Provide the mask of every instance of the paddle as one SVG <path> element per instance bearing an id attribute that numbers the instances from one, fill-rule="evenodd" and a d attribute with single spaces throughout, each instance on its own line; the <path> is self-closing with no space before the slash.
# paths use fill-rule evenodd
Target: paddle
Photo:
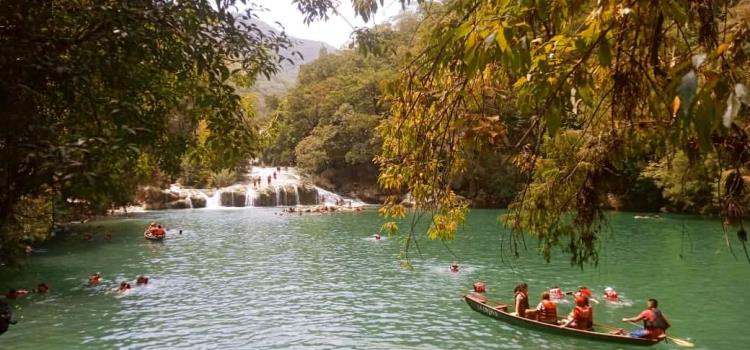
<path id="1" fill-rule="evenodd" d="M 695 344 L 689 341 L 683 339 L 670 336 L 665 334 L 665 335 L 668 340 L 681 347 L 693 347 L 696 345 Z M 628 323 L 635 326 L 639 327 L 641 326 L 633 322 L 626 322 Z"/>

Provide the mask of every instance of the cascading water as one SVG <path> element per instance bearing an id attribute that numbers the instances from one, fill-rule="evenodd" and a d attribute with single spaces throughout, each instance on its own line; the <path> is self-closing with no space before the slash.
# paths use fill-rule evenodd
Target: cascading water
<path id="1" fill-rule="evenodd" d="M 194 208 L 191 197 L 189 194 L 186 198 L 186 203 L 190 209 L 192 209 Z"/>
<path id="2" fill-rule="evenodd" d="M 300 205 L 300 198 L 299 189 L 297 185 L 293 185 L 293 186 L 295 193 L 295 205 Z"/>
<path id="3" fill-rule="evenodd" d="M 250 207 L 255 206 L 255 200 L 256 192 L 251 185 L 248 185 L 246 190 L 245 203 L 245 207 Z"/>
<path id="4" fill-rule="evenodd" d="M 206 208 L 209 209 L 213 209 L 220 208 L 221 206 L 221 190 L 217 190 L 211 197 L 207 199 L 206 204 Z"/>
<path id="5" fill-rule="evenodd" d="M 280 206 L 282 205 L 281 200 L 281 188 L 278 186 L 274 186 L 276 193 L 276 206 Z"/>

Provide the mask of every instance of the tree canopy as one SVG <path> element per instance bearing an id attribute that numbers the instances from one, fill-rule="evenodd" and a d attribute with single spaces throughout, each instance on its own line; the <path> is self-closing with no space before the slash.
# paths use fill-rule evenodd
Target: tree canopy
<path id="1" fill-rule="evenodd" d="M 280 58 L 276 52 L 291 45 L 285 34 L 262 32 L 251 20 L 257 11 L 255 6 L 233 1 L 33 1 L 5 0 L 0 2 L 0 106 L 3 124 L 0 130 L 0 262 L 6 262 L 22 251 L 23 243 L 44 235 L 49 228 L 52 214 L 61 215 L 76 207 L 86 212 L 95 213 L 129 202 L 137 184 L 149 179 L 156 168 L 167 177 L 178 175 L 184 153 L 198 143 L 212 154 L 215 161 L 228 166 L 256 150 L 254 131 L 235 88 L 243 82 L 251 83 L 258 74 L 268 76 L 276 72 Z"/>
<path id="2" fill-rule="evenodd" d="M 419 208 L 433 212 L 429 237 L 450 240 L 463 219 L 466 206 L 452 185 L 466 171 L 469 160 L 489 149 L 505 149 L 524 178 L 502 222 L 514 232 L 506 241 L 511 251 L 517 254 L 521 235 L 527 233 L 539 239 L 539 251 L 548 259 L 556 246 L 568 253 L 573 264 L 597 263 L 597 243 L 604 219 L 602 206 L 615 182 L 632 171 L 633 163 L 651 167 L 643 176 L 650 176 L 667 189 L 666 197 L 674 197 L 674 177 L 660 175 L 656 168 L 680 167 L 694 169 L 677 181 L 690 187 L 690 181 L 708 184 L 698 190 L 724 219 L 725 239 L 730 225 L 742 225 L 747 205 L 748 139 L 748 58 L 750 54 L 750 5 L 745 1 L 501 1 L 457 0 L 441 2 L 418 1 L 424 14 L 418 51 L 389 90 L 390 117 L 380 126 L 384 150 L 377 160 L 381 167 L 380 184 L 387 190 L 411 194 Z M 407 213 L 394 195 L 383 210 L 386 216 L 399 217 Z M 361 1 L 354 7 L 363 18 L 368 18 L 381 1 Z M 739 231 L 740 242 L 747 241 Z"/>

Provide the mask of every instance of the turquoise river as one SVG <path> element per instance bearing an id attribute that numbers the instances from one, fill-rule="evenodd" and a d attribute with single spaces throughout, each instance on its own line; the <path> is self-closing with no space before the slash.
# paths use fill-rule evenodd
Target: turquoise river
<path id="1" fill-rule="evenodd" d="M 601 241 L 599 265 L 582 270 L 571 266 L 561 254 L 548 263 L 535 253 L 535 240 L 526 239 L 527 248 L 517 260 L 501 253 L 501 241 L 507 236 L 497 223 L 498 211 L 473 210 L 455 241 L 445 243 L 420 239 L 421 256 L 414 251 L 413 271 L 399 266 L 400 238 L 372 239 L 382 221 L 375 210 L 329 215 L 281 215 L 280 209 L 251 208 L 152 212 L 129 218 L 113 218 L 88 224 L 82 231 L 95 234 L 92 241 L 84 241 L 81 235 L 59 235 L 32 254 L 26 267 L 19 271 L 0 270 L 0 290 L 34 287 L 38 282 L 48 282 L 53 292 L 8 301 L 19 323 L 0 337 L 0 349 L 504 349 L 616 349 L 624 346 L 541 333 L 504 324 L 471 310 L 461 298 L 475 280 L 486 281 L 490 298 L 510 300 L 515 283 L 528 282 L 533 301 L 546 288 L 558 284 L 566 290 L 585 284 L 599 294 L 609 285 L 619 291 L 625 302 L 619 305 L 603 303 L 594 306 L 595 320 L 628 328 L 618 320 L 641 312 L 645 298 L 656 297 L 673 324 L 669 334 L 694 341 L 697 349 L 742 349 L 750 343 L 750 268 L 741 246 L 735 245 L 736 260 L 725 246 L 719 220 L 677 215 L 645 219 L 635 218 L 633 213 L 610 214 L 609 224 Z M 144 240 L 142 228 L 154 219 L 171 229 L 164 243 Z M 130 280 L 135 288 L 124 296 L 110 290 L 123 280 Z M 87 286 L 87 275 L 101 271 L 105 280 L 100 287 Z M 135 287 L 134 278 L 143 273 L 152 279 L 146 287 Z M 450 273 L 447 266 L 456 259 L 462 268 L 459 273 Z M 676 349 L 674 344 L 658 344 L 655 349 Z M 568 313 L 570 305 L 561 305 L 558 312 Z"/>

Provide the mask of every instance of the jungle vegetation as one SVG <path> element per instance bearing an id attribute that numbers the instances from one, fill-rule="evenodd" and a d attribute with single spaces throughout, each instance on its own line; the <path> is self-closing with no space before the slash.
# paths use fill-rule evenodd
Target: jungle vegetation
<path id="1" fill-rule="evenodd" d="M 278 72 L 281 53 L 290 46 L 285 34 L 265 34 L 248 20 L 258 13 L 244 1 L 34 1 L 2 0 L 0 4 L 0 112 L 3 116 L 0 149 L 0 263 L 20 254 L 24 242 L 43 237 L 56 218 L 83 212 L 97 212 L 128 202 L 139 184 L 177 179 L 198 184 L 223 181 L 255 155 L 273 164 L 298 165 L 332 189 L 384 200 L 383 215 L 390 220 L 383 228 L 395 233 L 409 212 L 402 200 L 408 193 L 418 211 L 430 214 L 429 239 L 453 240 L 470 203 L 479 206 L 508 206 L 500 221 L 512 232 L 504 239 L 503 251 L 518 255 L 527 234 L 537 240 L 539 253 L 548 261 L 556 249 L 565 252 L 574 266 L 595 265 L 606 209 L 666 210 L 720 215 L 726 246 L 748 241 L 744 225 L 750 198 L 748 123 L 750 100 L 750 0 L 632 0 L 628 1 L 516 0 L 399 0 L 417 10 L 388 25 L 354 29 L 351 49 L 335 53 L 321 52 L 318 60 L 300 69 L 297 85 L 286 95 L 264 97 L 265 115 L 255 115 L 255 97 L 238 94 L 260 77 Z M 310 22 L 337 16 L 337 0 L 291 0 Z M 383 0 L 353 0 L 355 12 L 367 21 L 385 5 Z M 416 237 L 412 229 L 405 235 L 406 259 Z"/>

